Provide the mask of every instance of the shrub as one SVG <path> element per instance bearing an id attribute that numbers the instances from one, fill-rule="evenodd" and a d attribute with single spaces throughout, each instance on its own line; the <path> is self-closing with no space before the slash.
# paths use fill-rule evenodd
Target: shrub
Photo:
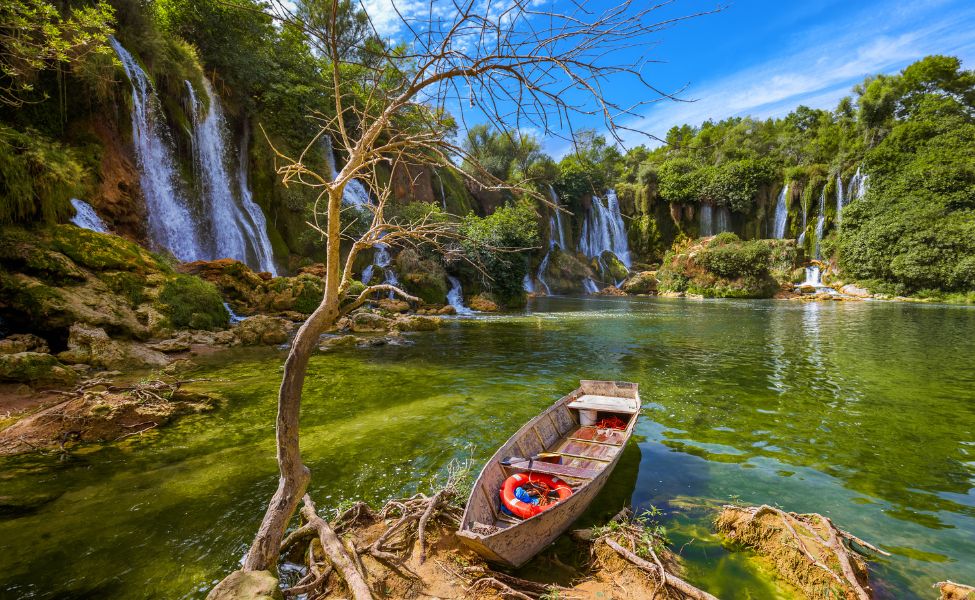
<path id="1" fill-rule="evenodd" d="M 524 296 L 522 281 L 528 270 L 527 250 L 540 244 L 536 213 L 529 203 L 521 203 L 502 207 L 486 218 L 468 215 L 461 225 L 461 233 L 465 238 L 464 247 L 471 260 L 482 265 L 490 278 L 485 284 L 500 302 L 506 304 L 519 302 Z"/>
<path id="2" fill-rule="evenodd" d="M 746 242 L 728 242 L 716 245 L 712 244 L 702 252 L 698 253 L 697 259 L 704 268 L 717 275 L 727 278 L 734 278 L 750 276 L 762 276 L 768 274 L 771 251 L 768 246 L 757 240 Z"/>
<path id="3" fill-rule="evenodd" d="M 178 275 L 163 286 L 158 299 L 161 311 L 169 318 L 172 325 L 177 328 L 207 329 L 211 330 L 225 327 L 229 320 L 229 314 L 223 304 L 222 298 L 214 285 L 196 277 L 188 275 Z"/>

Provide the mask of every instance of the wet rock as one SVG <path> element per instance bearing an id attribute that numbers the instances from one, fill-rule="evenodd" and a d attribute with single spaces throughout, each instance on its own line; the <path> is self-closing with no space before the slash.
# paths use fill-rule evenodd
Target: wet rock
<path id="1" fill-rule="evenodd" d="M 445 305 L 436 312 L 437 315 L 449 316 L 450 315 L 456 315 L 457 313 L 456 308 L 451 305 Z"/>
<path id="2" fill-rule="evenodd" d="M 0 340 L 0 354 L 12 354 L 26 352 L 48 353 L 49 349 L 45 340 L 33 334 L 14 334 Z"/>
<path id="3" fill-rule="evenodd" d="M 607 286 L 599 291 L 596 295 L 607 296 L 624 296 L 627 294 L 616 286 Z"/>
<path id="4" fill-rule="evenodd" d="M 799 292 L 803 294 L 816 294 L 818 288 L 814 286 L 810 285 L 800 285 L 799 288 Z"/>
<path id="5" fill-rule="evenodd" d="M 53 356 L 49 354 L 36 352 L 21 352 L 17 353 L 0 355 L 0 381 L 9 381 L 23 383 L 71 383 L 75 381 L 76 375 L 74 371 L 64 366 Z"/>
<path id="6" fill-rule="evenodd" d="M 635 295 L 652 294 L 656 292 L 658 284 L 655 271 L 644 271 L 633 275 L 622 284 L 622 290 L 628 294 Z"/>
<path id="7" fill-rule="evenodd" d="M 248 346 L 259 345 L 273 345 L 285 343 L 288 339 L 290 333 L 294 327 L 294 323 L 286 319 L 264 315 L 257 315 L 241 322 L 233 330 L 240 345 Z"/>
<path id="8" fill-rule="evenodd" d="M 379 301 L 378 305 L 380 309 L 393 313 L 402 313 L 408 311 L 410 307 L 409 303 L 403 300 L 396 299 L 384 298 Z"/>
<path id="9" fill-rule="evenodd" d="M 322 338 L 319 345 L 319 350 L 324 351 L 329 351 L 341 348 L 347 348 L 354 347 L 357 343 L 358 338 L 353 335 L 329 335 Z"/>
<path id="10" fill-rule="evenodd" d="M 392 321 L 372 312 L 365 311 L 361 311 L 352 315 L 350 319 L 350 329 L 354 332 L 362 333 L 375 332 L 383 332 L 389 330 L 392 326 Z"/>
<path id="11" fill-rule="evenodd" d="M 205 600 L 282 600 L 283 596 L 279 588 L 278 578 L 268 571 L 234 571 L 213 588 L 207 596 Z"/>
<path id="12" fill-rule="evenodd" d="M 469 299 L 468 303 L 468 307 L 475 311 L 484 312 L 495 312 L 499 310 L 498 304 L 486 294 L 479 294 Z"/>
<path id="13" fill-rule="evenodd" d="M 437 317 L 414 315 L 402 315 L 395 320 L 395 329 L 402 331 L 433 331 L 439 328 L 443 322 Z"/>

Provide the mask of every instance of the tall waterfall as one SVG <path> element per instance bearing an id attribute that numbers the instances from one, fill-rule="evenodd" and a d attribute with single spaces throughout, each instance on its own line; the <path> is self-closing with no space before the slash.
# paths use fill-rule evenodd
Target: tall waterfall
<path id="1" fill-rule="evenodd" d="M 558 196 L 551 184 L 549 187 L 549 194 L 554 206 L 553 213 L 550 217 L 549 222 L 549 247 L 539 266 L 537 277 L 538 281 L 545 289 L 546 294 L 550 295 L 551 291 L 544 278 L 545 273 L 549 264 L 552 250 L 557 247 L 560 251 L 565 251 L 567 246 L 564 227 L 562 223 L 562 218 Z M 531 290 L 525 289 L 529 291 L 533 291 L 533 285 Z"/>
<path id="2" fill-rule="evenodd" d="M 600 257 L 604 251 L 611 251 L 627 269 L 631 266 L 630 255 L 626 233 L 618 200 L 615 190 L 609 189 L 606 195 L 605 202 L 598 197 L 594 196 L 589 210 L 583 223 L 580 242 L 580 250 L 589 258 Z"/>
<path id="3" fill-rule="evenodd" d="M 847 202 L 861 199 L 865 194 L 868 188 L 869 176 L 861 173 L 861 169 L 858 167 L 849 184 L 847 196 Z"/>
<path id="4" fill-rule="evenodd" d="M 249 186 L 247 174 L 249 138 L 249 127 L 245 126 L 239 152 L 238 179 L 240 190 L 241 203 L 251 220 L 254 231 L 251 240 L 255 247 L 257 263 L 261 271 L 267 271 L 277 276 L 273 254 L 273 250 L 267 232 L 267 225 L 266 218 L 262 210 L 253 200 L 252 192 Z"/>
<path id="5" fill-rule="evenodd" d="M 788 205 L 789 185 L 787 182 L 783 189 L 781 190 L 777 200 L 774 216 L 774 220 L 772 233 L 772 237 L 776 239 L 784 239 L 788 216 Z"/>
<path id="6" fill-rule="evenodd" d="M 824 187 L 819 198 L 818 216 L 815 228 L 815 256 L 817 260 L 821 258 L 821 250 L 820 246 L 823 235 L 825 219 L 825 198 L 826 192 Z"/>
<path id="7" fill-rule="evenodd" d="M 474 311 L 466 306 L 463 301 L 463 294 L 460 281 L 455 276 L 447 275 L 448 279 L 451 285 L 451 287 L 447 295 L 447 301 L 449 305 L 453 307 L 458 315 L 469 315 L 474 314 Z"/>
<path id="8" fill-rule="evenodd" d="M 176 174 L 170 137 L 161 105 L 150 80 L 134 58 L 113 36 L 108 40 L 118 56 L 132 87 L 132 131 L 140 174 L 140 184 L 146 203 L 148 232 L 152 243 L 157 247 L 167 249 L 180 260 L 187 261 L 205 258 L 199 240 L 199 234 L 186 199 L 179 191 L 179 181 Z"/>
<path id="9" fill-rule="evenodd" d="M 841 173 L 838 173 L 836 179 L 836 213 L 835 222 L 838 226 L 841 222 L 842 210 L 846 203 L 846 199 L 844 195 L 844 191 Z"/>
<path id="10" fill-rule="evenodd" d="M 802 214 L 802 227 L 800 235 L 797 240 L 798 245 L 802 246 L 805 240 L 806 234 L 807 221 L 807 217 L 808 207 L 807 202 L 801 202 Z"/>
<path id="11" fill-rule="evenodd" d="M 716 229 L 715 233 L 721 233 L 731 230 L 730 217 L 730 210 L 725 206 L 720 206 L 716 208 Z"/>
<path id="12" fill-rule="evenodd" d="M 713 227 L 713 205 L 709 203 L 703 203 L 700 205 L 699 224 L 699 235 L 702 237 L 709 236 L 714 234 Z"/>
<path id="13" fill-rule="evenodd" d="M 253 201 L 250 191 L 246 186 L 246 149 L 242 148 L 238 168 L 243 179 L 238 181 L 239 188 L 235 186 L 228 169 L 229 155 L 227 144 L 228 130 L 219 98 L 205 77 L 203 83 L 208 103 L 205 114 L 190 81 L 185 81 L 194 122 L 193 137 L 193 150 L 196 178 L 199 183 L 201 201 L 209 218 L 205 222 L 204 230 L 210 243 L 209 253 L 212 258 L 234 258 L 260 270 L 274 272 L 273 256 L 262 211 Z M 234 196 L 234 189 L 239 189 L 239 199 Z"/>
<path id="14" fill-rule="evenodd" d="M 91 205 L 84 201 L 76 198 L 71 198 L 70 202 L 77 212 L 71 220 L 72 223 L 80 227 L 101 233 L 110 233 L 107 227 L 100 217 L 96 213 Z"/>

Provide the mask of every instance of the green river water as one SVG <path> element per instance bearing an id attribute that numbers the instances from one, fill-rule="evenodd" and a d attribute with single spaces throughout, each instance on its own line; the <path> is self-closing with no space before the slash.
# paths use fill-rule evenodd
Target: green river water
<path id="1" fill-rule="evenodd" d="M 710 502 L 774 503 L 788 510 L 823 512 L 844 528 L 894 553 L 873 565 L 876 586 L 883 598 L 934 598 L 933 583 L 945 579 L 975 582 L 975 309 L 907 304 L 554 298 L 534 300 L 526 313 L 453 321 L 437 332 L 410 335 L 414 344 L 317 355 L 311 362 L 302 415 L 303 455 L 313 474 L 311 492 L 323 510 L 351 497 L 374 502 L 428 488 L 451 459 L 470 456 L 480 463 L 521 424 L 586 378 L 639 381 L 645 410 L 634 437 L 592 513 L 604 517 L 624 505 L 661 507 L 671 538 L 687 560 L 689 579 L 724 599 L 787 597 L 746 554 L 725 551 L 709 531 L 710 514 L 699 505 Z M 0 598 L 199 598 L 242 557 L 276 484 L 272 419 L 284 351 L 263 349 L 219 354 L 195 374 L 220 380 L 209 384 L 226 396 L 226 407 L 111 446 L 79 449 L 66 456 L 24 457 L 0 460 Z"/>

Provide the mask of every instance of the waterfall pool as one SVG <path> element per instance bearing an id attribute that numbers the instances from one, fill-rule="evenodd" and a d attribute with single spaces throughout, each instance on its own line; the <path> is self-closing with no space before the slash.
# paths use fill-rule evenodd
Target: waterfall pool
<path id="1" fill-rule="evenodd" d="M 480 464 L 521 424 L 585 378 L 639 381 L 645 410 L 633 440 L 589 516 L 604 519 L 625 503 L 662 508 L 670 537 L 688 562 L 687 578 L 725 600 L 788 597 L 745 553 L 730 553 L 709 533 L 710 514 L 700 505 L 730 501 L 776 504 L 788 510 L 822 512 L 844 528 L 894 553 L 873 567 L 880 598 L 929 598 L 936 580 L 975 581 L 975 341 L 973 308 L 872 302 L 817 303 L 633 298 L 537 298 L 522 313 L 449 321 L 440 331 L 412 335 L 413 346 L 388 346 L 316 355 L 311 361 L 302 414 L 302 448 L 313 475 L 311 492 L 322 510 L 354 497 L 373 502 L 427 488 L 452 459 L 471 456 Z M 273 442 L 275 398 L 284 354 L 276 349 L 243 349 L 198 359 L 205 364 L 192 376 L 213 379 L 205 385 L 226 397 L 224 408 L 110 446 L 79 448 L 64 456 L 30 456 L 0 459 L 0 596 L 7 598 L 199 598 L 241 559 L 276 483 Z"/>

